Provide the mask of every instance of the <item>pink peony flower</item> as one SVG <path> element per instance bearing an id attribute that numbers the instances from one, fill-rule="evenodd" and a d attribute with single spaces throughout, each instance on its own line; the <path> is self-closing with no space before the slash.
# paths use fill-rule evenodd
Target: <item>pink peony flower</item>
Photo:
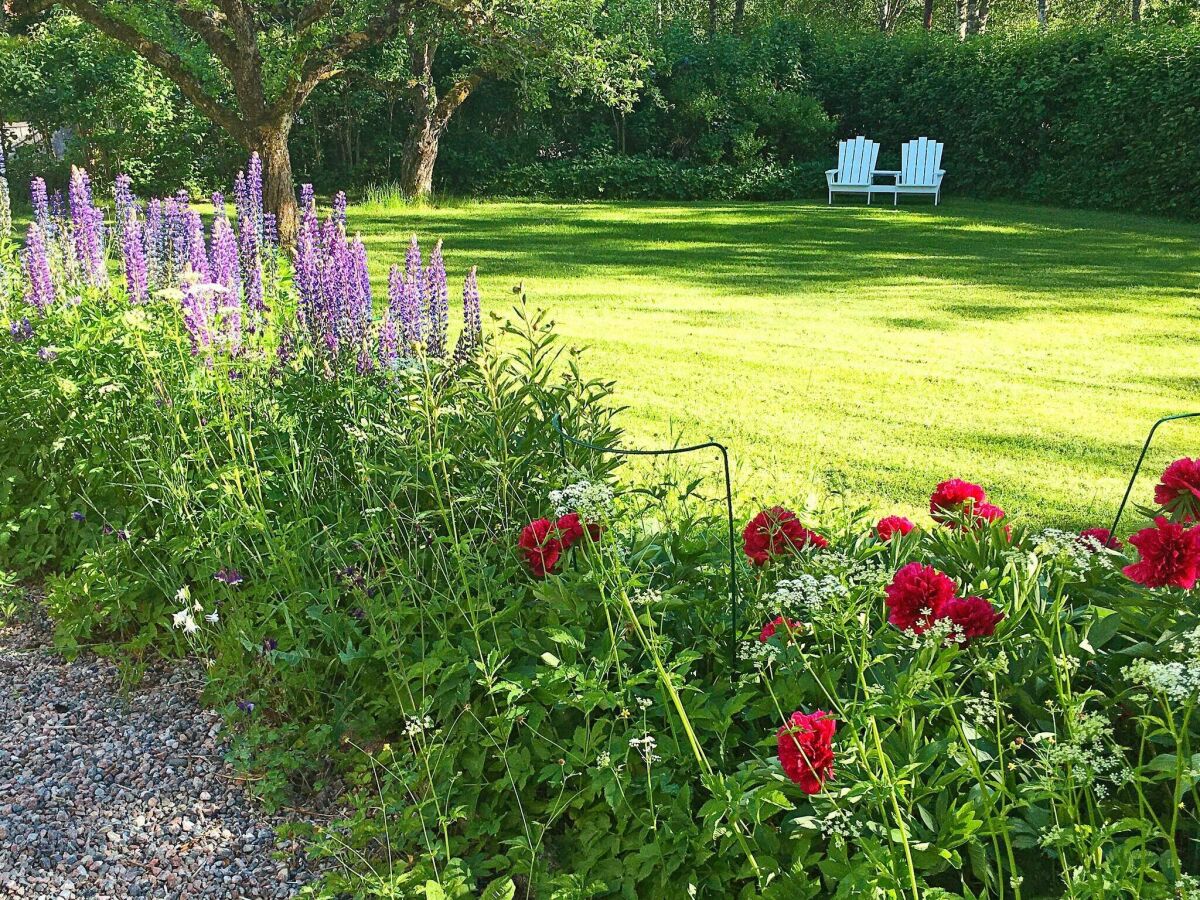
<path id="1" fill-rule="evenodd" d="M 808 546 L 823 548 L 829 545 L 825 538 L 803 526 L 793 511 L 777 506 L 761 512 L 748 522 L 743 531 L 744 552 L 754 565 L 762 566 L 772 559 L 786 553 L 794 553 Z"/>
<path id="2" fill-rule="evenodd" d="M 797 632 L 804 627 L 803 621 L 795 620 L 788 620 L 782 615 L 764 625 L 761 630 L 759 636 L 760 643 L 765 643 L 777 633 L 782 632 L 786 636 L 791 632 Z"/>
<path id="3" fill-rule="evenodd" d="M 937 617 L 942 606 L 955 595 L 956 585 L 948 576 L 934 568 L 913 561 L 896 572 L 890 585 L 885 589 L 889 623 L 901 630 L 922 634 Z"/>
<path id="4" fill-rule="evenodd" d="M 971 596 L 966 598 L 954 597 L 944 602 L 936 614 L 938 619 L 949 619 L 958 628 L 951 636 L 950 640 L 957 640 L 964 645 L 977 638 L 993 635 L 996 624 L 1005 617 L 989 601 L 977 596 Z"/>
<path id="5" fill-rule="evenodd" d="M 875 528 L 877 534 L 880 540 L 887 542 L 897 535 L 903 536 L 909 534 L 915 527 L 914 523 L 905 517 L 892 515 L 880 519 Z"/>
<path id="6" fill-rule="evenodd" d="M 821 791 L 825 782 L 833 777 L 834 754 L 832 748 L 832 739 L 837 727 L 836 721 L 825 711 L 818 710 L 808 715 L 797 710 L 792 714 L 788 723 L 777 730 L 777 745 L 779 757 L 784 773 L 806 793 L 815 794 Z"/>
<path id="7" fill-rule="evenodd" d="M 1129 543 L 1139 551 L 1140 559 L 1137 563 L 1124 567 L 1123 571 L 1131 580 L 1150 588 L 1173 586 L 1188 590 L 1193 588 L 1200 574 L 1200 526 L 1185 528 L 1181 523 L 1171 523 L 1162 516 L 1155 518 L 1155 526 L 1144 529 L 1129 537 Z"/>
<path id="8" fill-rule="evenodd" d="M 935 521 L 943 522 L 979 503 L 983 503 L 986 498 L 984 490 L 978 485 L 955 478 L 939 483 L 932 494 L 930 501 L 930 512 Z"/>

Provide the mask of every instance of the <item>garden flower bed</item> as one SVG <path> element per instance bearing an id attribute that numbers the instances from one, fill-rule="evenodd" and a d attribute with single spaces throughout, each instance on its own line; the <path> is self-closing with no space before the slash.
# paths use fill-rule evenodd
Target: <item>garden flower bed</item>
<path id="1" fill-rule="evenodd" d="M 701 480 L 671 469 L 658 485 L 633 482 L 610 457 L 558 441 L 554 415 L 575 435 L 609 448 L 621 439 L 609 390 L 558 344 L 549 321 L 520 302 L 498 329 L 483 329 L 473 272 L 465 274 L 462 326 L 451 325 L 448 279 L 438 248 L 425 258 L 415 242 L 392 270 L 386 301 L 372 297 L 363 244 L 347 233 L 342 197 L 323 222 L 308 191 L 295 257 L 277 249 L 255 159 L 207 228 L 183 197 L 140 203 L 119 180 L 111 212 L 99 208 L 81 171 L 62 201 L 35 183 L 35 218 L 21 250 L 5 240 L 0 356 L 0 566 L 45 581 L 59 648 L 107 650 L 133 676 L 151 655 L 195 655 L 208 667 L 208 697 L 238 729 L 238 759 L 255 768 L 269 804 L 343 780 L 347 816 L 308 835 L 312 850 L 339 858 L 325 890 L 367 897 L 1150 897 L 1195 896 L 1198 758 L 1192 756 L 1200 651 L 1195 585 L 1200 572 L 1200 460 L 1180 459 L 1163 472 L 1145 526 L 1126 541 L 1101 530 L 1032 532 L 1000 509 L 1005 487 L 949 479 L 932 486 L 928 522 L 835 507 L 747 509 L 736 568 L 738 627 L 731 631 L 725 528 Z"/>

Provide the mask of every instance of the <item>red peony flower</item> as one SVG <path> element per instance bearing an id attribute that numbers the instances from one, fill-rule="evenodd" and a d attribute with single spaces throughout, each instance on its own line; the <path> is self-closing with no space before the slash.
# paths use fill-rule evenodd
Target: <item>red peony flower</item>
<path id="1" fill-rule="evenodd" d="M 585 526 L 576 512 L 572 512 L 560 517 L 557 521 L 556 526 L 561 542 L 563 551 L 570 548 L 584 535 Z M 587 533 L 593 541 L 598 540 L 603 530 L 599 524 L 589 522 L 586 526 Z"/>
<path id="2" fill-rule="evenodd" d="M 761 643 L 765 643 L 777 633 L 781 631 L 786 635 L 790 632 L 795 632 L 803 628 L 803 623 L 798 620 L 788 620 L 782 615 L 764 625 L 760 632 L 759 639 Z"/>
<path id="3" fill-rule="evenodd" d="M 1194 520 L 1200 511 L 1200 458 L 1191 459 L 1185 457 L 1174 461 L 1165 469 L 1160 478 L 1160 482 L 1155 488 L 1154 498 L 1156 503 L 1172 512 L 1183 512 L 1187 521 Z"/>
<path id="4" fill-rule="evenodd" d="M 556 566 L 564 547 L 559 537 L 558 528 L 545 517 L 532 522 L 523 529 L 517 544 L 521 548 L 526 563 L 536 577 L 544 577 Z"/>
<path id="5" fill-rule="evenodd" d="M 784 773 L 808 794 L 817 794 L 822 788 L 825 781 L 833 777 L 834 756 L 831 742 L 837 726 L 836 722 L 826 711 L 819 710 L 809 715 L 798 711 L 792 713 L 788 724 L 778 729 L 777 736 L 778 753 Z"/>
<path id="6" fill-rule="evenodd" d="M 796 552 L 809 545 L 821 548 L 828 547 L 828 540 L 803 526 L 793 511 L 777 506 L 761 512 L 748 522 L 743 531 L 744 552 L 754 565 L 763 566 L 771 559 L 787 552 Z"/>
<path id="7" fill-rule="evenodd" d="M 880 519 L 875 528 L 878 537 L 883 541 L 890 541 L 892 537 L 898 534 L 902 536 L 908 534 L 915 528 L 915 524 L 905 517 L 892 515 Z"/>
<path id="8" fill-rule="evenodd" d="M 937 614 L 938 619 L 949 619 L 958 627 L 950 637 L 951 641 L 957 641 L 964 645 L 979 637 L 989 636 L 994 633 L 996 624 L 1004 618 L 1004 614 L 995 609 L 993 605 L 981 597 L 973 596 L 964 598 L 953 597 L 943 603 Z"/>
<path id="9" fill-rule="evenodd" d="M 1123 572 L 1132 580 L 1147 587 L 1175 586 L 1187 590 L 1192 589 L 1200 575 L 1200 527 L 1185 528 L 1182 524 L 1170 522 L 1163 517 L 1157 517 L 1154 527 L 1144 529 L 1129 537 L 1129 541 L 1140 553 L 1139 563 L 1124 567 Z"/>
<path id="10" fill-rule="evenodd" d="M 984 490 L 978 485 L 955 478 L 939 483 L 932 494 L 930 502 L 930 512 L 935 521 L 943 522 L 966 509 L 984 502 L 986 498 Z"/>
<path id="11" fill-rule="evenodd" d="M 1080 532 L 1079 539 L 1091 539 L 1096 541 L 1100 546 L 1115 550 L 1119 550 L 1123 548 L 1123 543 L 1111 534 L 1110 530 L 1105 528 L 1092 528 Z"/>
<path id="12" fill-rule="evenodd" d="M 923 633 L 938 615 L 945 603 L 954 597 L 957 586 L 948 576 L 932 567 L 913 561 L 898 570 L 886 590 L 889 623 L 903 631 L 911 630 L 918 634 Z"/>

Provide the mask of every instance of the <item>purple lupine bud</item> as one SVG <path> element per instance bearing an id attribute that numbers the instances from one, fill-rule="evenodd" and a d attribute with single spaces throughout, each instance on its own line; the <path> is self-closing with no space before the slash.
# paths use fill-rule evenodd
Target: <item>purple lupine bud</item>
<path id="1" fill-rule="evenodd" d="M 147 264 L 144 251 L 144 237 L 141 224 L 137 216 L 136 207 L 130 205 L 126 211 L 127 220 L 121 230 L 122 240 L 122 256 L 127 290 L 130 301 L 135 304 L 144 303 L 148 298 L 148 277 Z"/>
<path id="2" fill-rule="evenodd" d="M 356 370 L 359 375 L 365 375 L 374 371 L 374 359 L 365 341 L 360 348 L 357 360 Z"/>
<path id="3" fill-rule="evenodd" d="M 344 231 L 347 227 L 347 198 L 344 191 L 338 191 L 334 198 L 331 217 Z"/>
<path id="4" fill-rule="evenodd" d="M 236 239 L 229 222 L 224 216 L 219 216 L 213 220 L 211 260 L 213 282 L 224 290 L 218 300 L 221 311 L 222 339 L 230 353 L 235 353 L 240 349 L 242 324 L 241 317 L 242 306 L 241 287 L 241 277 Z"/>
<path id="5" fill-rule="evenodd" d="M 89 176 L 83 168 L 73 167 L 70 185 L 70 204 L 73 238 L 76 257 L 86 282 L 93 286 L 103 286 L 107 281 L 103 244 L 103 213 L 93 205 Z"/>
<path id="6" fill-rule="evenodd" d="M 230 567 L 223 567 L 214 574 L 214 580 L 220 581 L 228 586 L 235 586 L 242 583 L 244 579 L 242 575 L 238 569 Z"/>
<path id="7" fill-rule="evenodd" d="M 405 270 L 407 279 L 415 283 L 419 283 L 421 276 L 421 268 L 422 264 L 421 255 L 417 237 L 414 233 L 411 238 L 409 246 L 406 253 Z"/>
<path id="8" fill-rule="evenodd" d="M 263 213 L 263 220 L 262 263 L 263 269 L 263 288 L 265 296 L 274 300 L 277 296 L 280 288 L 279 279 L 279 243 L 276 217 L 270 213 Z"/>
<path id="9" fill-rule="evenodd" d="M 169 259 L 172 282 L 176 282 L 190 260 L 192 219 L 194 212 L 190 206 L 190 199 L 186 192 L 180 191 L 175 198 L 168 200 L 164 206 L 167 236 L 169 244 Z"/>
<path id="10" fill-rule="evenodd" d="M 55 289 L 48 248 L 41 226 L 36 221 L 29 226 L 24 255 L 24 266 L 27 284 L 25 300 L 44 315 L 55 299 Z"/>
<path id="11" fill-rule="evenodd" d="M 6 177 L 7 173 L 6 166 L 6 159 L 2 142 L 0 142 L 0 177 Z"/>
<path id="12" fill-rule="evenodd" d="M 349 250 L 348 259 L 349 267 L 347 283 L 347 310 L 349 318 L 348 324 L 350 340 L 356 344 L 362 343 L 366 335 L 370 322 L 373 308 L 366 247 L 357 235 Z"/>
<path id="13" fill-rule="evenodd" d="M 415 349 L 423 343 L 423 313 L 421 301 L 421 294 L 418 282 L 407 278 L 404 282 L 400 310 L 400 323 L 405 355 L 412 355 Z"/>
<path id="14" fill-rule="evenodd" d="M 34 335 L 34 330 L 30 321 L 26 316 L 19 320 L 15 320 L 10 323 L 10 334 L 15 341 L 22 342 L 32 339 Z"/>
<path id="15" fill-rule="evenodd" d="M 136 208 L 136 198 L 133 193 L 130 176 L 121 174 L 116 177 L 113 185 L 115 220 L 117 224 L 118 239 L 123 243 L 125 239 L 124 231 L 130 212 Z"/>
<path id="16" fill-rule="evenodd" d="M 155 198 L 147 202 L 143 230 L 144 255 L 147 261 L 148 283 L 150 289 L 155 290 L 170 286 L 170 276 L 165 223 L 162 201 Z"/>
<path id="17" fill-rule="evenodd" d="M 302 216 L 305 216 L 311 213 L 315 216 L 315 199 L 313 187 L 312 183 L 306 183 L 301 185 L 301 199 L 300 204 Z"/>
<path id="18" fill-rule="evenodd" d="M 41 177 L 34 177 L 30 185 L 30 192 L 35 220 L 44 233 L 49 237 L 53 235 L 50 209 L 46 183 Z"/>
<path id="19" fill-rule="evenodd" d="M 49 346 L 44 346 L 38 349 L 38 359 L 44 362 L 51 362 L 57 359 L 58 354 L 56 350 Z"/>
<path id="20" fill-rule="evenodd" d="M 191 344 L 192 353 L 196 355 L 208 350 L 212 345 L 213 340 L 212 325 L 215 312 L 214 292 L 209 285 L 198 285 L 185 281 L 182 286 L 181 308 Z"/>
<path id="21" fill-rule="evenodd" d="M 258 243 L 258 235 L 256 227 L 241 227 L 239 238 L 242 270 L 244 277 L 245 300 L 248 308 L 255 313 L 261 313 L 264 309 L 262 266 Z"/>
<path id="22" fill-rule="evenodd" d="M 12 234 L 13 226 L 11 208 L 11 199 L 8 182 L 3 170 L 3 151 L 0 147 L 0 240 L 7 240 Z"/>
<path id="23" fill-rule="evenodd" d="M 448 321 L 448 293 L 447 278 L 441 250 L 442 244 L 440 239 L 430 257 L 430 263 L 424 273 L 424 281 L 426 301 L 426 351 L 429 356 L 441 357 L 445 356 Z"/>
<path id="24" fill-rule="evenodd" d="M 73 511 L 71 514 L 71 519 L 77 523 L 82 523 L 86 521 L 86 515 L 80 511 Z"/>
<path id="25" fill-rule="evenodd" d="M 391 309 L 385 310 L 380 328 L 379 343 L 379 360 L 381 368 L 388 370 L 393 369 L 397 366 L 399 357 L 399 334 L 396 324 L 396 319 Z M 394 266 L 392 271 L 399 275 L 398 271 Z"/>
<path id="26" fill-rule="evenodd" d="M 481 323 L 480 298 L 477 282 L 477 274 L 476 267 L 472 267 L 465 279 L 463 291 L 463 313 L 464 317 L 463 328 L 455 348 L 455 358 L 461 361 L 471 353 L 480 342 L 482 328 Z"/>
<path id="27" fill-rule="evenodd" d="M 195 210 L 190 211 L 188 230 L 189 234 L 187 267 L 202 281 L 207 281 L 210 277 L 209 260 L 204 238 L 203 225 L 200 215 Z"/>

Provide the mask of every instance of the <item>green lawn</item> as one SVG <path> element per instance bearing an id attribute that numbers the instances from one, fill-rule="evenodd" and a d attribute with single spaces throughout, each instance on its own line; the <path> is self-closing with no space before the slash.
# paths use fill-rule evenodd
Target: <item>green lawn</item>
<path id="1" fill-rule="evenodd" d="M 1200 226 L 1124 216 L 952 199 L 936 210 L 921 201 L 894 208 L 800 203 L 708 204 L 549 204 L 521 202 L 351 209 L 350 228 L 364 233 L 381 283 L 386 262 L 401 259 L 408 234 L 445 238 L 452 278 L 478 263 L 486 310 L 503 312 L 512 304 L 511 286 L 522 280 L 533 303 L 551 308 L 568 340 L 589 346 L 588 371 L 617 381 L 631 443 L 659 446 L 675 437 L 724 440 L 732 446 L 736 481 L 745 499 L 799 499 L 843 485 L 850 496 L 884 510 L 921 511 L 934 482 L 955 475 L 984 483 L 997 503 L 1038 523 L 1107 523 L 1148 425 L 1163 414 L 1200 407 Z M 1200 454 L 1200 426 L 1184 424 L 1166 432 L 1155 466 L 1173 454 Z"/>

